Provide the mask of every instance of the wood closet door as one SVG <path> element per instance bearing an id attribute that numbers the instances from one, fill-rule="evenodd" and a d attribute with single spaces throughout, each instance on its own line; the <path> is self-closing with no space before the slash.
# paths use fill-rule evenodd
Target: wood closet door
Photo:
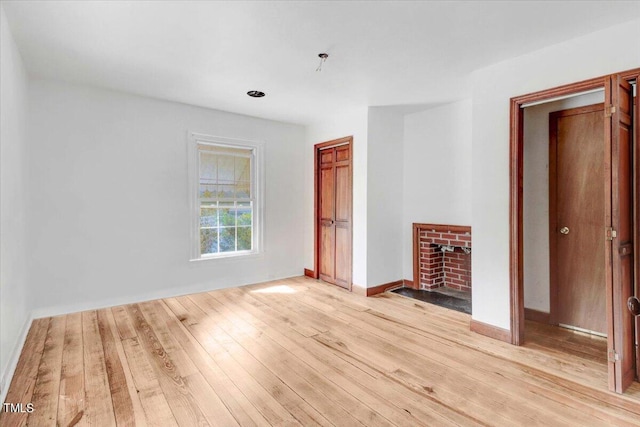
<path id="1" fill-rule="evenodd" d="M 576 108 L 550 113 L 550 228 L 551 304 L 552 323 L 589 330 L 603 334 L 607 334 L 605 260 L 605 180 L 604 104 L 597 104 L 591 106 Z"/>
<path id="2" fill-rule="evenodd" d="M 636 92 L 634 96 L 634 109 L 635 113 L 633 125 L 635 134 L 634 155 L 634 171 L 635 205 L 634 228 L 635 226 L 634 255 L 634 269 L 635 297 L 640 299 L 640 260 L 639 251 L 637 246 L 640 242 L 640 231 L 638 225 L 640 222 L 640 131 L 640 74 L 636 78 Z M 635 349 L 636 371 L 636 380 L 640 382 L 640 316 L 635 316 L 634 326 L 635 328 Z"/>
<path id="3" fill-rule="evenodd" d="M 351 239 L 352 188 L 351 179 L 351 145 L 347 144 L 319 150 L 318 161 L 318 177 L 319 205 L 318 218 L 319 240 L 319 279 L 349 289 L 351 285 L 352 258 Z"/>
<path id="4" fill-rule="evenodd" d="M 608 343 L 609 389 L 621 393 L 632 383 L 635 376 L 634 318 L 626 306 L 628 298 L 634 295 L 633 271 L 634 247 L 634 238 L 632 200 L 633 183 L 632 179 L 633 129 L 632 113 L 633 109 L 633 87 L 619 75 L 612 75 L 605 83 L 605 101 L 608 105 L 605 126 L 605 137 L 608 172 L 606 177 L 608 181 L 606 203 L 607 223 L 616 234 L 610 237 L 606 246 L 607 256 L 607 279 Z"/>

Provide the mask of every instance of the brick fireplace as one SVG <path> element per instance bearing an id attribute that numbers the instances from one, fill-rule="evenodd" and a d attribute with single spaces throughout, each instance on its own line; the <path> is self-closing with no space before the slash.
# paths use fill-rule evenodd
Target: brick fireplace
<path id="1" fill-rule="evenodd" d="M 444 286 L 463 291 L 471 291 L 471 227 L 465 226 L 413 223 L 414 260 L 414 289 L 421 289 L 432 290 Z"/>

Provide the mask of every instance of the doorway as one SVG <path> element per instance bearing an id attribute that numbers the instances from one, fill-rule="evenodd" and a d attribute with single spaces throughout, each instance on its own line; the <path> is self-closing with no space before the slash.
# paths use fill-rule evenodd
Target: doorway
<path id="1" fill-rule="evenodd" d="M 352 283 L 352 136 L 338 139 L 314 145 L 315 191 L 315 278 L 351 290 Z"/>
<path id="2" fill-rule="evenodd" d="M 633 266 L 638 264 L 638 257 L 634 250 L 634 241 L 640 227 L 633 227 L 637 220 L 632 219 L 638 214 L 638 200 L 636 196 L 638 187 L 637 161 L 633 161 L 634 154 L 638 159 L 638 150 L 633 150 L 633 135 L 638 138 L 638 126 L 632 124 L 633 98 L 630 83 L 637 80 L 640 70 L 636 69 L 618 74 L 606 76 L 514 98 L 511 99 L 510 188 L 510 260 L 511 342 L 516 345 L 523 345 L 525 320 L 523 276 L 524 271 L 523 242 L 523 170 L 524 149 L 523 145 L 524 107 L 536 103 L 545 102 L 603 88 L 605 92 L 604 119 L 604 181 L 601 186 L 604 197 L 604 228 L 600 232 L 604 235 L 605 309 L 607 329 L 607 365 L 609 389 L 621 394 L 637 375 L 635 362 L 634 319 L 626 306 L 627 298 L 634 294 Z M 638 122 L 638 101 L 635 97 L 635 123 Z"/>

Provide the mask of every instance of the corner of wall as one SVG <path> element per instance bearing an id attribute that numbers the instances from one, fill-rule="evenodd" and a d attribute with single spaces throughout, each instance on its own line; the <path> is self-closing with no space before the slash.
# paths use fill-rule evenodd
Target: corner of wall
<path id="1" fill-rule="evenodd" d="M 404 190 L 403 185 L 404 116 L 394 107 L 369 107 L 368 111 L 367 194 L 367 288 L 373 288 L 402 280 L 403 249 L 402 244 Z"/>
<path id="2" fill-rule="evenodd" d="M 0 228 L 3 232 L 0 247 L 0 320 L 0 402 L 3 402 L 31 323 L 30 303 L 28 292 L 28 278 L 26 237 L 27 227 L 25 218 L 27 210 L 26 188 L 27 144 L 27 96 L 29 81 L 19 50 L 13 38 L 3 6 L 0 3 L 0 70 L 0 142 L 2 154 L 0 169 Z"/>
<path id="3" fill-rule="evenodd" d="M 31 326 L 33 322 L 33 316 L 29 315 L 22 327 L 15 346 L 14 346 L 10 357 L 6 366 L 0 374 L 0 403 L 4 403 L 6 398 L 9 386 L 15 372 L 21 354 L 23 349 Z M 13 404 L 17 402 L 9 402 Z"/>

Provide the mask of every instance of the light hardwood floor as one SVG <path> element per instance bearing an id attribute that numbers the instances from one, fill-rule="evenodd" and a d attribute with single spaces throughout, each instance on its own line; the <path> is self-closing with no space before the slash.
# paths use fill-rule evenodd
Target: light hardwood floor
<path id="1" fill-rule="evenodd" d="M 469 332 L 470 316 L 388 293 L 368 299 L 304 277 L 211 292 L 36 320 L 31 329 L 7 397 L 7 402 L 32 402 L 36 410 L 30 414 L 1 414 L 0 425 L 64 426 L 75 425 L 234 426 L 275 425 L 370 426 L 387 425 L 410 426 L 489 425 L 520 426 L 579 426 L 640 425 L 640 387 L 636 382 L 625 396 L 606 392 L 606 368 L 596 346 L 591 346 L 588 337 L 557 331 L 550 337 L 535 325 L 528 324 L 530 343 L 519 348 Z M 558 346 L 570 347 L 573 352 L 559 351 Z"/>

